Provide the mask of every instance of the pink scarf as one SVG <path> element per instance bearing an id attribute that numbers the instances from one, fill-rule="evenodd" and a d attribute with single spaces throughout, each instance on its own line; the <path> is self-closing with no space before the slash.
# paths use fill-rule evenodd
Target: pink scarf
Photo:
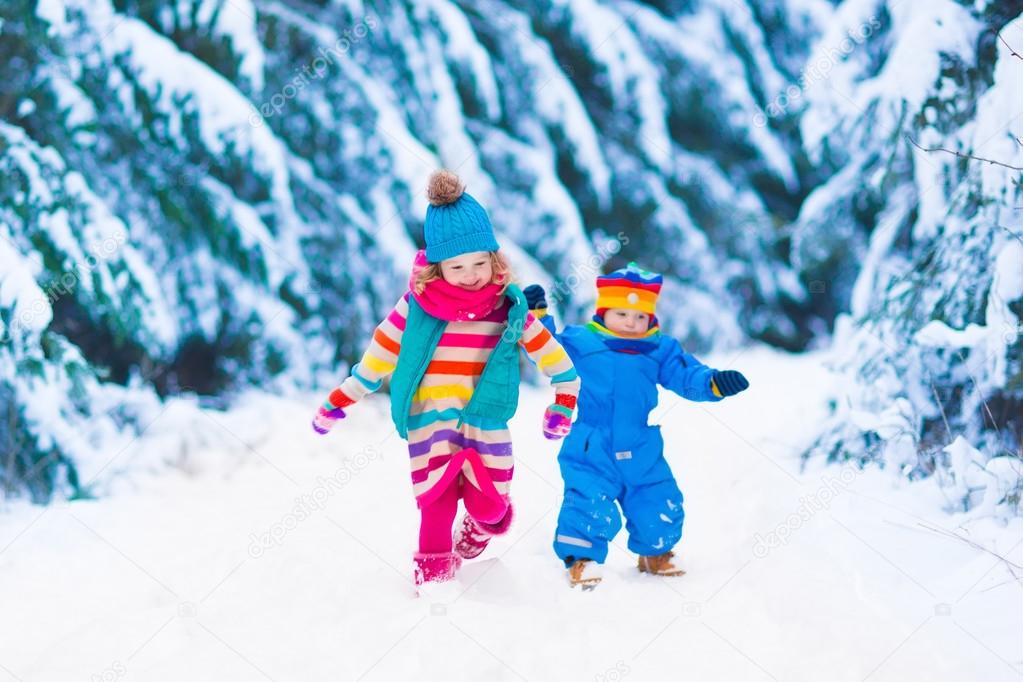
<path id="1" fill-rule="evenodd" d="M 409 282 L 410 291 L 418 304 L 430 315 L 446 321 L 469 321 L 482 319 L 492 312 L 504 299 L 500 285 L 492 282 L 477 291 L 473 291 L 448 283 L 442 278 L 427 282 L 421 295 L 415 292 L 415 281 L 418 273 L 428 265 L 424 250 L 420 250 L 416 255 Z"/>

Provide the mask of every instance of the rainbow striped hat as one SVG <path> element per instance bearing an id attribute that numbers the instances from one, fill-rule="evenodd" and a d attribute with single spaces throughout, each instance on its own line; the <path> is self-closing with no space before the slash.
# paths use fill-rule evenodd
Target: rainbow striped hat
<path id="1" fill-rule="evenodd" d="M 634 262 L 630 262 L 627 266 L 597 278 L 597 314 L 602 316 L 608 309 L 615 308 L 640 311 L 654 316 L 657 301 L 664 278 L 659 274 L 643 270 Z"/>

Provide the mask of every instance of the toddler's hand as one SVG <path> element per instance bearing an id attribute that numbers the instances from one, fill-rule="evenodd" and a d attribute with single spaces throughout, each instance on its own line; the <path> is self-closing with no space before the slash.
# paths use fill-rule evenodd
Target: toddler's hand
<path id="1" fill-rule="evenodd" d="M 726 370 L 722 371 L 715 371 L 712 378 L 712 390 L 720 397 L 726 397 L 734 395 L 744 390 L 749 387 L 749 382 L 742 373 L 734 370 Z"/>
<path id="2" fill-rule="evenodd" d="M 318 411 L 312 423 L 312 427 L 317 433 L 322 435 L 328 433 L 330 430 L 339 419 L 343 419 L 346 415 L 342 408 L 336 408 L 329 410 L 322 406 L 318 410 Z"/>
<path id="3" fill-rule="evenodd" d="M 523 292 L 527 302 L 527 306 L 530 311 L 536 311 L 542 309 L 546 310 L 547 306 L 544 289 L 540 285 L 534 284 L 525 288 Z"/>

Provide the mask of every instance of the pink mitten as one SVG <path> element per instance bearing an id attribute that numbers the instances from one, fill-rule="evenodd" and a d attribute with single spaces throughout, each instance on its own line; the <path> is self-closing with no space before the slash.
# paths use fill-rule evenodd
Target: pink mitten
<path id="1" fill-rule="evenodd" d="M 327 434 L 337 421 L 347 416 L 341 407 L 327 410 L 325 406 L 321 406 L 318 411 L 312 423 L 313 428 L 318 434 Z"/>
<path id="2" fill-rule="evenodd" d="M 565 394 L 558 394 L 554 403 L 545 410 L 543 421 L 543 429 L 545 437 L 550 440 L 559 440 L 565 437 L 571 430 L 571 420 L 576 403 L 576 396 Z"/>

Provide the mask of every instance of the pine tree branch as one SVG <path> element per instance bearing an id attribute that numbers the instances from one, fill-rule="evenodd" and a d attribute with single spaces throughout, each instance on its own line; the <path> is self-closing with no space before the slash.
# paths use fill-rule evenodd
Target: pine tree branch
<path id="1" fill-rule="evenodd" d="M 1014 170 L 1023 171 L 1023 167 L 1019 167 L 993 160 L 975 156 L 952 150 L 940 147 L 932 148 L 924 148 L 907 135 L 906 138 L 915 146 L 925 152 L 945 152 L 961 158 L 980 161 Z M 1018 52 L 1002 37 L 1001 32 L 995 32 L 997 37 L 1009 51 L 1010 56 L 1023 60 L 1023 55 Z M 1017 137 L 1013 139 L 1023 147 L 1023 138 Z M 1016 185 L 1020 185 L 1019 180 L 1014 179 L 1013 181 Z"/>
<path id="2" fill-rule="evenodd" d="M 972 160 L 980 161 L 1018 171 L 1023 171 L 1023 167 L 1014 166 L 998 161 L 976 156 L 953 150 L 941 147 L 929 148 L 925 148 L 920 145 L 907 134 L 906 139 L 917 148 L 928 153 L 935 152 L 943 152 L 951 154 L 957 157 Z"/>

